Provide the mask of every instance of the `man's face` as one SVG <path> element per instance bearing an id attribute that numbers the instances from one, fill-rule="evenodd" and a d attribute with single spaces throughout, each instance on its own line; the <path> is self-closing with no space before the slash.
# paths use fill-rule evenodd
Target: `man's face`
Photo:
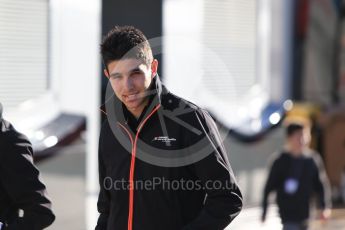
<path id="1" fill-rule="evenodd" d="M 308 134 L 307 131 L 303 130 L 299 130 L 295 132 L 289 137 L 289 144 L 295 149 L 302 151 L 305 146 L 307 145 L 308 141 L 309 138 L 307 134 Z"/>
<path id="2" fill-rule="evenodd" d="M 123 102 L 127 109 L 131 112 L 136 116 L 139 116 L 146 104 L 147 100 L 147 91 L 153 78 L 156 74 L 158 65 L 158 61 L 153 59 L 152 64 L 148 65 L 141 60 L 133 58 L 130 59 L 118 60 L 113 61 L 108 64 L 108 71 L 104 70 L 105 75 L 108 77 L 116 96 Z"/>

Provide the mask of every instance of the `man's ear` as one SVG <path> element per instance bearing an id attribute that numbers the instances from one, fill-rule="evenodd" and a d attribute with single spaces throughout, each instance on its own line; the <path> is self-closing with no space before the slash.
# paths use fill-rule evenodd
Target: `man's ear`
<path id="1" fill-rule="evenodd" d="M 156 76 L 158 69 L 158 60 L 156 59 L 154 59 L 151 64 L 151 75 L 152 73 L 151 77 L 153 80 L 154 76 Z"/>
<path id="2" fill-rule="evenodd" d="M 104 73 L 107 78 L 109 79 L 109 75 L 107 69 L 104 69 Z"/>

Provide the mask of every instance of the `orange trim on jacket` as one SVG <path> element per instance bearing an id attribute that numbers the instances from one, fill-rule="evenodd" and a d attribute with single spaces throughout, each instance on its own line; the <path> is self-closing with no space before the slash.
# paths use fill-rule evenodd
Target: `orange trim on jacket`
<path id="1" fill-rule="evenodd" d="M 125 131 L 128 135 L 130 139 L 132 145 L 131 154 L 132 152 L 130 168 L 129 181 L 129 204 L 128 225 L 128 230 L 132 230 L 133 226 L 132 227 L 133 221 L 133 217 L 134 197 L 134 182 L 133 184 L 134 179 L 134 175 L 135 163 L 137 142 L 139 134 L 143 126 L 150 117 L 159 109 L 161 105 L 157 105 L 138 127 L 138 129 L 134 140 L 133 142 L 133 138 L 130 133 L 125 126 L 120 123 L 118 123 Z"/>

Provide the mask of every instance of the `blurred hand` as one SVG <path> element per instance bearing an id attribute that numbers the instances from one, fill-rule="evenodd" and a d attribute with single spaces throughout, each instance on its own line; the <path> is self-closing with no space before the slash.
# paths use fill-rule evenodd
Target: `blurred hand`
<path id="1" fill-rule="evenodd" d="M 322 221 L 326 221 L 330 218 L 331 214 L 331 209 L 325 209 L 323 210 L 322 210 L 320 214 L 320 218 Z"/>

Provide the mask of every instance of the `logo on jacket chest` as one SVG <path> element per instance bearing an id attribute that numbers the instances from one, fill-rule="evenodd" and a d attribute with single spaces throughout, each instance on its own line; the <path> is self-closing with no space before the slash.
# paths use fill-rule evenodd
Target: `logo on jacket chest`
<path id="1" fill-rule="evenodd" d="M 156 136 L 158 137 L 154 137 L 152 140 L 152 142 L 156 142 L 167 143 L 175 142 L 176 140 L 176 138 L 172 138 L 167 136 Z"/>

